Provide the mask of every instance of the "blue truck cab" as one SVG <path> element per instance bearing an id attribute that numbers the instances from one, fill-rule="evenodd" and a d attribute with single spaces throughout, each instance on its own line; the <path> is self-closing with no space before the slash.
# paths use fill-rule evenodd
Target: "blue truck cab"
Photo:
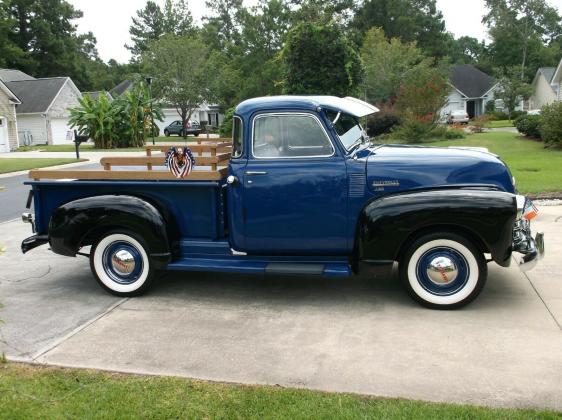
<path id="1" fill-rule="evenodd" d="M 231 155 L 225 175 L 215 180 L 115 180 L 97 179 L 31 180 L 35 215 L 26 212 L 24 220 L 32 223 L 36 233 L 22 242 L 23 253 L 48 242 L 53 251 L 66 256 L 87 255 L 95 278 L 104 289 L 119 296 L 133 296 L 147 291 L 158 270 L 235 272 L 261 274 L 348 276 L 362 272 L 375 272 L 398 264 L 399 276 L 409 294 L 420 303 L 431 308 L 457 308 L 470 302 L 480 293 L 487 279 L 487 263 L 492 261 L 507 268 L 515 251 L 521 269 L 531 269 L 544 253 L 543 233 L 531 236 L 530 219 L 536 210 L 530 201 L 516 192 L 515 182 L 506 165 L 496 156 L 484 150 L 370 144 L 359 119 L 379 110 L 359 99 L 324 96 L 278 96 L 250 99 L 239 104 L 234 113 Z"/>

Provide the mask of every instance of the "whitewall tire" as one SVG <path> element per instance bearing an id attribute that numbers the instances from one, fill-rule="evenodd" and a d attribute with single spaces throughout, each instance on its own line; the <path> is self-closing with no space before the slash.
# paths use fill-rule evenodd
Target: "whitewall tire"
<path id="1" fill-rule="evenodd" d="M 483 255 L 473 243 L 459 235 L 446 232 L 436 232 L 419 238 L 413 242 L 404 255 L 400 262 L 400 275 L 403 283 L 413 298 L 423 305 L 432 308 L 450 309 L 464 306 L 478 296 L 484 286 L 487 276 L 487 266 Z"/>
<path id="2" fill-rule="evenodd" d="M 125 232 L 108 232 L 100 238 L 92 248 L 90 255 L 90 263 L 91 269 L 98 283 L 107 291 L 118 296 L 138 296 L 147 290 L 151 283 L 154 275 L 147 249 L 141 238 L 131 233 Z"/>

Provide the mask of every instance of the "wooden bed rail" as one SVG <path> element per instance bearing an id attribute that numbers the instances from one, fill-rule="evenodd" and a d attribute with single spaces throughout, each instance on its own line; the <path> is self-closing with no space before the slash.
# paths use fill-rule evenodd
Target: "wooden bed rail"
<path id="1" fill-rule="evenodd" d="M 169 145 L 145 145 L 147 156 L 151 156 L 153 151 L 156 152 L 160 152 L 164 153 L 168 151 L 170 147 L 188 147 L 195 154 L 201 155 L 204 153 L 210 153 L 213 157 L 219 153 L 231 152 L 232 148 L 232 143 L 224 142 L 219 142 L 215 143 L 211 143 L 191 144 L 183 145 L 185 144 Z"/>
<path id="2" fill-rule="evenodd" d="M 112 166 L 146 166 L 147 170 L 152 170 L 154 166 L 164 166 L 164 156 L 147 156 L 133 157 L 114 156 L 110 157 L 104 157 L 99 161 L 105 170 L 111 170 Z M 211 166 L 211 170 L 216 171 L 218 166 L 225 166 L 230 158 L 230 153 L 222 153 L 215 156 L 199 156 L 195 157 L 195 169 L 199 166 Z"/>
<path id="3" fill-rule="evenodd" d="M 185 181 L 195 181 L 199 180 L 216 181 L 223 179 L 227 176 L 228 169 L 226 167 L 213 171 L 205 171 L 193 170 L 186 178 L 178 179 L 168 171 L 145 171 L 97 170 L 33 170 L 29 171 L 29 178 L 36 180 L 45 179 L 67 179 L 90 180 L 176 180 L 180 182 Z"/>

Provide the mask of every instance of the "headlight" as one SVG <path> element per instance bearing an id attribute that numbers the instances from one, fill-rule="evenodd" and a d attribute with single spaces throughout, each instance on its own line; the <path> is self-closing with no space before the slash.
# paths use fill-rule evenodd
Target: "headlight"
<path id="1" fill-rule="evenodd" d="M 513 187 L 516 187 L 516 179 L 513 175 L 512 177 L 512 181 Z"/>

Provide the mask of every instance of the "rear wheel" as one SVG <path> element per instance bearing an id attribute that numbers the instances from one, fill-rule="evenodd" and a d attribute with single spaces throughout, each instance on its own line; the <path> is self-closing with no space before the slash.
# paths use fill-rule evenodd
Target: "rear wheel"
<path id="1" fill-rule="evenodd" d="M 155 271 L 150 261 L 148 250 L 141 237 L 129 232 L 113 231 L 105 234 L 93 245 L 90 255 L 90 267 L 98 283 L 108 292 L 117 296 L 137 296 L 143 293 L 149 288 L 154 277 Z"/>
<path id="2" fill-rule="evenodd" d="M 413 298 L 426 307 L 441 309 L 450 309 L 462 307 L 475 299 L 484 287 L 487 277 L 487 266 L 483 255 L 473 243 L 459 235 L 447 232 L 437 232 L 417 238 L 407 250 L 400 262 L 400 276 L 403 283 Z"/>

